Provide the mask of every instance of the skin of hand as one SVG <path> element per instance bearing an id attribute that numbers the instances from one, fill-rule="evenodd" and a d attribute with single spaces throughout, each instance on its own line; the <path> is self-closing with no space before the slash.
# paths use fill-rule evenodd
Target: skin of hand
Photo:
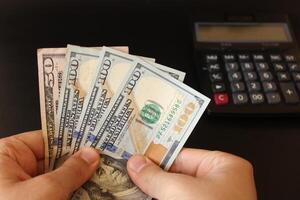
<path id="1" fill-rule="evenodd" d="M 90 148 L 84 148 L 79 151 L 66 160 L 62 166 L 51 172 L 44 174 L 42 170 L 44 162 L 44 145 L 41 131 L 33 131 L 1 139 L 0 140 L 0 200 L 16 200 L 21 199 L 25 200 L 29 199 L 31 200 L 52 199 L 54 200 L 67 199 L 71 193 L 78 188 L 92 176 L 96 169 L 100 160 L 97 151 Z"/>
<path id="2" fill-rule="evenodd" d="M 154 198 L 161 200 L 247 200 L 257 200 L 252 166 L 248 161 L 230 154 L 217 151 L 212 151 L 192 149 L 183 149 L 178 156 L 171 167 L 169 172 L 164 171 L 148 159 L 142 156 L 138 155 L 131 157 L 127 164 L 128 172 L 134 183 L 142 189 L 147 194 Z"/>

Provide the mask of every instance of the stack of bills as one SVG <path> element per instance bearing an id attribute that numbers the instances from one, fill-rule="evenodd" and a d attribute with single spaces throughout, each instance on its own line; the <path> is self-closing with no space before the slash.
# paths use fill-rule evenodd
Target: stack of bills
<path id="1" fill-rule="evenodd" d="M 151 199 L 130 180 L 126 170 L 126 162 L 133 154 L 143 154 L 164 169 L 168 170 L 206 108 L 209 102 L 208 98 L 183 83 L 185 73 L 178 70 L 155 63 L 155 59 L 128 54 L 128 47 L 83 47 L 68 44 L 67 48 L 52 48 L 38 49 L 37 53 L 38 61 L 41 115 L 43 135 L 45 143 L 45 172 L 50 171 L 60 166 L 68 157 L 76 152 L 82 147 L 88 146 L 97 149 L 101 152 L 101 163 L 93 177 L 74 193 L 72 199 L 120 199 L 124 200 Z"/>

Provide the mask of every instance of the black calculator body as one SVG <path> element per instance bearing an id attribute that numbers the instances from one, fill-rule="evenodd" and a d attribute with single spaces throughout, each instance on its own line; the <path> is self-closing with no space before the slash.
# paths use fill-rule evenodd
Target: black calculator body
<path id="1" fill-rule="evenodd" d="M 208 108 L 208 113 L 218 115 L 257 115 L 255 114 L 274 116 L 286 115 L 291 116 L 300 114 L 300 72 L 299 57 L 300 53 L 287 16 L 283 15 L 277 16 L 255 16 L 216 18 L 212 20 L 195 19 L 193 22 L 195 67 L 197 72 L 197 77 L 201 91 L 212 100 Z"/>

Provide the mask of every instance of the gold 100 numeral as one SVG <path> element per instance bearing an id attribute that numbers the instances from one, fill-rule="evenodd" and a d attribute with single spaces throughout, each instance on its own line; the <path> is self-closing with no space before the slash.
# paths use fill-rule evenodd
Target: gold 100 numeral
<path id="1" fill-rule="evenodd" d="M 192 114 L 195 109 L 195 104 L 191 102 L 189 104 L 188 103 L 184 109 L 184 113 L 180 115 L 179 120 L 178 118 L 177 122 L 174 127 L 175 132 L 179 134 L 183 128 L 186 124 L 188 120 L 190 115 Z"/>

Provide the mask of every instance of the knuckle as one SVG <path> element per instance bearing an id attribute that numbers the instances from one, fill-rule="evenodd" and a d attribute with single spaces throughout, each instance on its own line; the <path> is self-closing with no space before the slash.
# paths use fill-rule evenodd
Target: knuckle
<path id="1" fill-rule="evenodd" d="M 232 159 L 232 158 L 237 156 L 232 155 L 232 154 L 220 151 L 216 150 L 214 151 L 212 151 L 216 156 L 221 157 L 225 159 Z"/>
<path id="2" fill-rule="evenodd" d="M 16 145 L 17 145 L 19 141 L 15 139 L 11 138 L 12 139 L 8 138 L 7 139 L 3 139 L 0 143 L 0 153 L 2 154 L 10 157 L 13 158 L 15 157 L 15 154 L 17 150 Z"/>
<path id="3" fill-rule="evenodd" d="M 212 152 L 216 158 L 217 156 L 218 158 L 217 160 L 220 162 L 226 162 L 236 166 L 244 169 L 251 172 L 253 171 L 253 167 L 251 163 L 247 160 L 241 157 L 231 154 L 225 152 L 217 151 L 212 151 Z"/>
<path id="4" fill-rule="evenodd" d="M 224 162 L 227 163 L 225 162 L 229 162 L 231 163 L 236 160 L 236 156 L 232 155 L 231 154 L 220 151 L 212 151 L 211 154 L 212 154 L 211 158 L 213 158 L 213 162 L 216 164 Z"/>

